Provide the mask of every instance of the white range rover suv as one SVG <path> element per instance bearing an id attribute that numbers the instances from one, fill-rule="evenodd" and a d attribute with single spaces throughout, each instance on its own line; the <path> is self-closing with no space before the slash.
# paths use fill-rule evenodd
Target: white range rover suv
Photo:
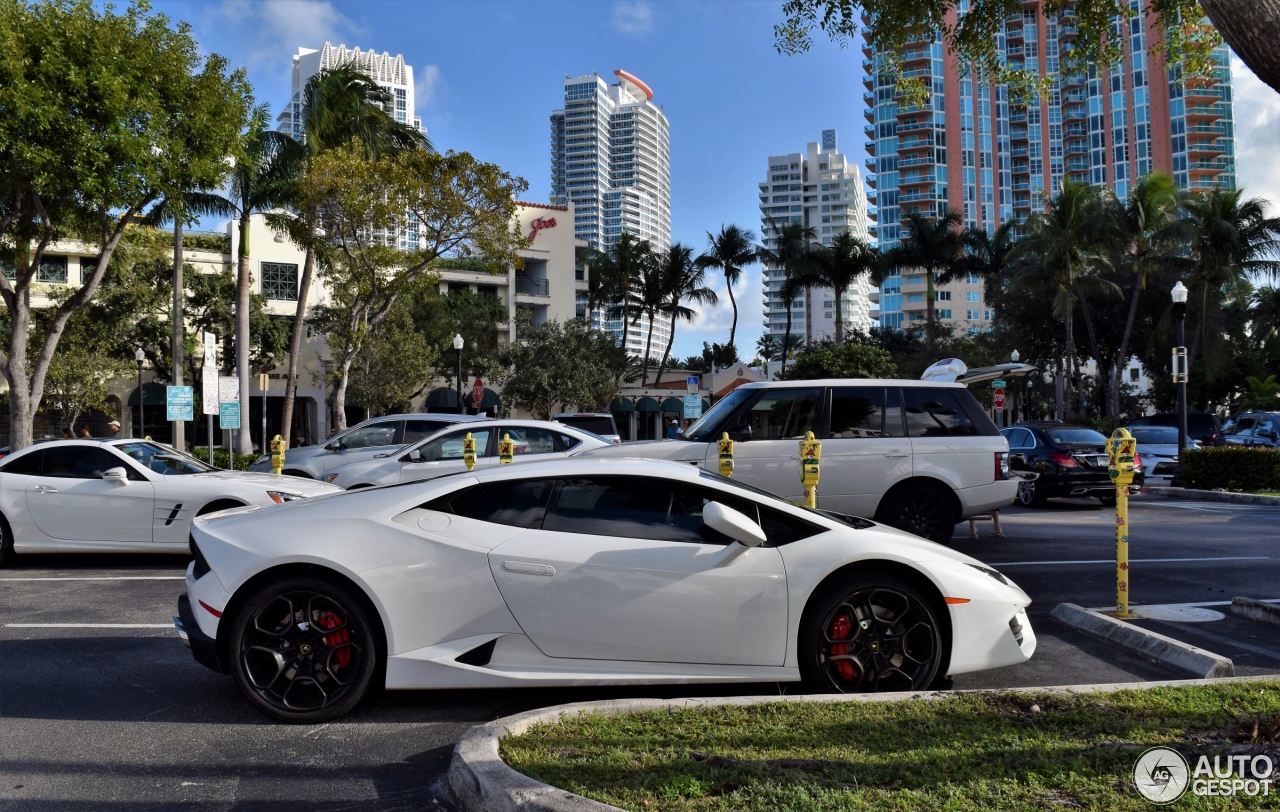
<path id="1" fill-rule="evenodd" d="M 808 430 L 823 441 L 818 496 L 819 509 L 870 518 L 935 541 L 947 541 L 960 520 L 1013 504 L 1018 484 L 1008 476 L 1008 443 L 963 384 L 913 380 L 837 379 L 747 384 L 730 392 L 675 440 L 629 443 L 585 452 L 583 456 L 615 456 L 684 461 L 718 472 L 717 441 L 726 431 L 735 442 L 733 478 L 796 502 L 802 499 L 798 444 Z"/>

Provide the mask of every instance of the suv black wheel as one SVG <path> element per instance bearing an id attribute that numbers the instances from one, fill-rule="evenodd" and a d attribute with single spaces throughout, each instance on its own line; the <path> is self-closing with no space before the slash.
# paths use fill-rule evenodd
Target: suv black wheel
<path id="1" fill-rule="evenodd" d="M 1022 505 L 1028 507 L 1036 507 L 1043 506 L 1047 499 L 1038 493 L 1035 480 L 1028 480 L 1024 479 L 1019 481 L 1016 497 L 1017 502 Z"/>
<path id="2" fill-rule="evenodd" d="M 16 556 L 14 548 L 14 541 L 11 529 L 7 521 L 3 515 L 0 515 L 0 567 L 4 567 L 13 564 Z"/>
<path id="3" fill-rule="evenodd" d="M 918 485 L 905 488 L 887 498 L 879 513 L 881 522 L 939 543 L 950 540 L 956 523 L 956 516 L 951 504 L 944 493 L 936 487 Z"/>
<path id="4" fill-rule="evenodd" d="M 926 690 L 937 682 L 945 645 L 932 605 L 914 587 L 889 576 L 871 574 L 839 580 L 815 595 L 805 613 L 799 635 L 799 666 L 806 690 L 823 693 L 855 693 L 885 691 Z"/>
<path id="5" fill-rule="evenodd" d="M 233 675 L 242 692 L 256 707 L 278 720 L 293 723 L 318 723 L 338 718 L 353 709 L 365 695 L 377 670 L 379 650 L 374 628 L 363 604 L 347 588 L 326 579 L 304 577 L 287 579 L 263 587 L 247 601 L 234 618 L 229 649 Z"/>

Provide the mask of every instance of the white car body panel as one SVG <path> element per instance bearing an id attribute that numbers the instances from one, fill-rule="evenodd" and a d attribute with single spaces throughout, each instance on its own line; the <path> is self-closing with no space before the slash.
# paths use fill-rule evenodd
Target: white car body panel
<path id="1" fill-rule="evenodd" d="M 222 625 L 219 617 L 255 577 L 281 565 L 314 564 L 344 576 L 370 599 L 385 629 L 388 649 L 387 688 L 416 689 L 550 685 L 799 680 L 795 640 L 804 609 L 815 589 L 837 569 L 871 559 L 898 563 L 920 572 L 947 597 L 968 598 L 968 603 L 947 607 L 956 638 L 947 674 L 1024 662 L 1036 649 L 1023 612 L 1030 601 L 1022 591 L 974 568 L 975 559 L 881 525 L 858 530 L 838 521 L 709 480 L 690 466 L 648 461 L 579 459 L 544 463 L 534 471 L 522 466 L 368 490 L 264 510 L 249 507 L 197 519 L 191 530 L 211 571 L 198 580 L 189 569 L 187 592 L 201 632 L 215 639 Z M 483 522 L 422 507 L 443 495 L 484 482 L 533 476 L 540 478 L 617 474 L 681 480 L 758 501 L 826 528 L 825 532 L 777 548 L 669 543 L 543 531 Z M 479 667 L 458 662 L 456 657 L 492 641 L 490 661 Z M 1019 616 L 1026 631 L 1021 647 L 1015 642 L 1008 621 Z"/>

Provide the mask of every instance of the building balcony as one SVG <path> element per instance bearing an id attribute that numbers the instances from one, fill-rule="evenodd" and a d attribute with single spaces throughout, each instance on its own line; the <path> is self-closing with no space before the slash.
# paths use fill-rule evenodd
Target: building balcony
<path id="1" fill-rule="evenodd" d="M 862 79 L 863 84 L 867 91 L 874 91 L 875 87 L 876 77 L 874 73 L 869 72 L 865 72 Z"/>
<path id="2" fill-rule="evenodd" d="M 1088 135 L 1088 130 L 1085 125 L 1076 124 L 1064 127 L 1063 132 L 1064 137 L 1068 138 L 1073 137 L 1080 137 Z"/>
<path id="3" fill-rule="evenodd" d="M 1018 182 L 1012 183 L 1011 187 L 1013 191 L 1029 191 L 1030 187 L 1029 181 Z"/>
<path id="4" fill-rule="evenodd" d="M 1215 104 L 1187 104 L 1185 110 L 1185 114 L 1188 121 L 1196 121 L 1200 122 L 1215 121 L 1221 118 L 1225 112 L 1225 105 Z"/>
<path id="5" fill-rule="evenodd" d="M 931 56 L 930 49 L 926 48 L 905 50 L 900 54 L 900 61 L 902 65 L 915 64 L 921 64 L 931 60 Z"/>
<path id="6" fill-rule="evenodd" d="M 863 182 L 866 187 L 873 189 L 877 188 L 877 181 L 875 175 L 868 175 L 863 177 Z"/>
<path id="7" fill-rule="evenodd" d="M 903 79 L 930 77 L 932 76 L 932 71 L 928 68 L 921 68 L 919 69 L 906 70 L 898 73 L 898 78 Z"/>
<path id="8" fill-rule="evenodd" d="M 1024 147 L 1011 148 L 1010 153 L 1011 156 L 1016 157 L 1022 156 L 1024 157 L 1029 154 L 1029 148 L 1024 146 Z"/>
<path id="9" fill-rule="evenodd" d="M 929 152 L 924 154 L 907 159 L 899 160 L 898 167 L 900 170 L 905 168 L 917 166 L 929 166 L 936 165 L 937 162 L 933 152 Z"/>
<path id="10" fill-rule="evenodd" d="M 1203 175 L 1217 175 L 1229 169 L 1225 161 L 1199 161 L 1197 162 L 1189 162 L 1187 167 L 1189 172 L 1196 173 Z"/>
<path id="11" fill-rule="evenodd" d="M 1187 148 L 1188 155 L 1197 156 L 1214 156 L 1221 155 L 1225 150 L 1218 146 L 1216 140 L 1202 140 L 1189 142 Z"/>
<path id="12" fill-rule="evenodd" d="M 542 297 L 549 297 L 549 284 L 547 279 L 536 279 L 520 276 L 516 276 L 516 291 L 517 295 L 522 295 Z"/>
<path id="13" fill-rule="evenodd" d="M 1089 149 L 1087 140 L 1083 139 L 1075 139 L 1064 143 L 1064 156 L 1077 155 L 1083 155 L 1087 154 Z"/>
<path id="14" fill-rule="evenodd" d="M 1079 71 L 1061 75 L 1062 89 L 1066 90 L 1070 88 L 1083 87 L 1087 84 L 1088 76 Z"/>
<path id="15" fill-rule="evenodd" d="M 1090 161 L 1086 159 L 1074 159 L 1065 161 L 1064 166 L 1064 170 L 1068 172 L 1087 172 L 1091 167 Z"/>
<path id="16" fill-rule="evenodd" d="M 1005 52 L 1006 56 L 1010 58 L 1022 58 L 1024 54 L 1024 47 L 1020 45 L 1015 46 L 1007 46 Z"/>
<path id="17" fill-rule="evenodd" d="M 1213 180 L 1206 178 L 1199 178 L 1191 180 L 1188 184 L 1188 188 L 1193 190 L 1198 189 L 1231 189 L 1231 184 L 1223 181 Z"/>
<path id="18" fill-rule="evenodd" d="M 1188 104 L 1197 103 L 1215 104 L 1225 99 L 1225 89 L 1211 84 L 1207 84 L 1202 81 L 1188 81 L 1183 90 L 1183 97 Z"/>
<path id="19" fill-rule="evenodd" d="M 1062 107 L 1062 120 L 1064 124 L 1070 121 L 1083 121 L 1087 120 L 1087 107 L 1083 104 L 1076 104 Z"/>
<path id="20" fill-rule="evenodd" d="M 1011 124 L 1027 124 L 1027 113 L 1023 111 L 1021 112 L 1010 113 L 1009 120 Z"/>
<path id="21" fill-rule="evenodd" d="M 1084 91 L 1070 91 L 1062 93 L 1062 104 L 1066 104 L 1074 102 L 1086 102 L 1088 97 Z"/>
<path id="22" fill-rule="evenodd" d="M 899 144 L 899 151 L 901 151 L 931 147 L 936 146 L 936 141 L 932 134 L 908 139 L 900 139 Z"/>
<path id="23" fill-rule="evenodd" d="M 1186 127 L 1186 133 L 1194 135 L 1197 134 L 1209 134 L 1218 137 L 1222 137 L 1226 135 L 1226 129 L 1224 125 L 1204 124 Z"/>
<path id="24" fill-rule="evenodd" d="M 1022 128 L 1011 128 L 1010 133 L 1010 141 L 1028 141 L 1028 130 L 1024 127 Z"/>
<path id="25" fill-rule="evenodd" d="M 864 149 L 868 154 L 874 158 L 876 155 L 876 144 L 874 140 L 869 140 L 864 142 Z"/>
<path id="26" fill-rule="evenodd" d="M 873 105 L 869 107 L 865 107 L 863 112 L 865 117 L 868 122 L 874 124 L 876 119 L 876 109 Z"/>
<path id="27" fill-rule="evenodd" d="M 1078 30 L 1076 26 L 1068 24 L 1069 25 L 1058 25 L 1058 37 L 1059 41 L 1076 38 L 1078 35 Z"/>
<path id="28" fill-rule="evenodd" d="M 938 128 L 930 121 L 912 121 L 898 124 L 897 131 L 900 134 L 906 132 L 919 131 L 924 130 L 933 131 Z"/>
<path id="29" fill-rule="evenodd" d="M 935 201 L 941 199 L 936 190 L 927 190 L 908 194 L 900 194 L 898 198 L 899 203 L 908 203 L 920 201 Z"/>
<path id="30" fill-rule="evenodd" d="M 876 97 L 874 92 L 869 91 L 863 93 L 863 103 L 871 107 L 874 107 L 876 103 Z"/>
<path id="31" fill-rule="evenodd" d="M 863 129 L 865 138 L 874 140 L 876 137 L 876 128 L 873 122 L 870 124 L 864 125 Z"/>
<path id="32" fill-rule="evenodd" d="M 1011 173 L 1014 175 L 1029 175 L 1030 170 L 1029 167 L 1029 163 L 1014 163 L 1011 168 Z"/>
<path id="33" fill-rule="evenodd" d="M 1016 25 L 1011 23 L 1007 23 L 1005 34 L 1007 42 L 1024 42 L 1024 27 L 1020 20 Z"/>
<path id="34" fill-rule="evenodd" d="M 911 177 L 900 176 L 898 183 L 899 188 L 916 187 L 933 184 L 937 182 L 936 178 L 931 174 Z"/>

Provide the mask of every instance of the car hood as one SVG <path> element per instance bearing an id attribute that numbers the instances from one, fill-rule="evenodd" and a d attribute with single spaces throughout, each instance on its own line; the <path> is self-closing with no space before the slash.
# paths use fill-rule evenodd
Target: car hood
<path id="1" fill-rule="evenodd" d="M 275 490 L 309 497 L 342 492 L 340 488 L 322 482 L 296 477 L 245 471 L 219 471 L 189 475 L 206 479 L 219 479 L 246 485 L 260 486 L 267 490 Z"/>
<path id="2" fill-rule="evenodd" d="M 703 461 L 707 451 L 707 443 L 679 440 L 652 440 L 610 445 L 583 452 L 581 456 L 627 457 L 660 460 L 683 461 Z"/>

